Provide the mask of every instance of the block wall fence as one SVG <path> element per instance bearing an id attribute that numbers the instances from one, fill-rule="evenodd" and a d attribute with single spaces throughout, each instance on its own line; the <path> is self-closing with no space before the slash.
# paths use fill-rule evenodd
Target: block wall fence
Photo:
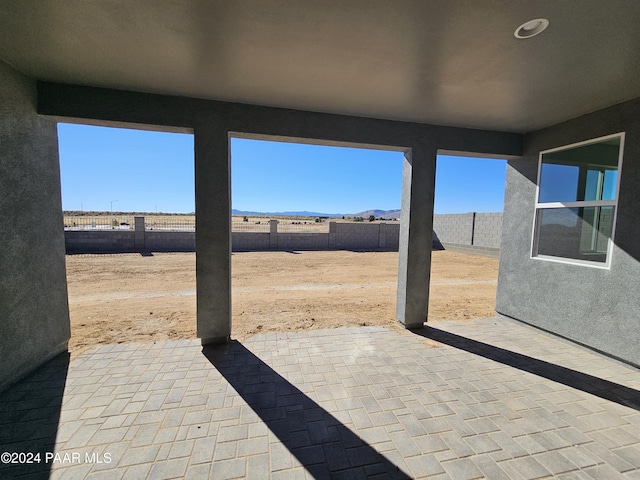
<path id="1" fill-rule="evenodd" d="M 471 246 L 491 250 L 499 250 L 501 241 L 503 212 L 491 213 L 481 213 L 471 212 L 462 214 L 438 214 L 434 215 L 433 229 L 438 241 L 444 246 Z"/>
<path id="2" fill-rule="evenodd" d="M 232 232 L 232 251 L 280 250 L 376 250 L 397 251 L 399 247 L 399 237 L 400 225 L 396 223 L 349 223 L 329 222 L 329 233 L 296 233 L 278 232 L 278 220 L 270 220 L 270 232 Z M 195 251 L 195 231 L 145 231 L 144 217 L 135 217 L 135 230 L 68 230 L 64 232 L 67 253 L 105 253 L 151 251 Z M 502 213 L 439 214 L 434 216 L 433 248 L 462 247 L 499 251 L 500 245 L 502 222 Z"/>

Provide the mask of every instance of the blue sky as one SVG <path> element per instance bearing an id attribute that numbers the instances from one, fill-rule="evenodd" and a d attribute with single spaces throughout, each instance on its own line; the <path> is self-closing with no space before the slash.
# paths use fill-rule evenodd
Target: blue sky
<path id="1" fill-rule="evenodd" d="M 398 152 L 281 143 L 232 138 L 232 205 L 234 209 L 271 212 L 280 211 L 308 211 L 349 214 L 371 209 L 392 210 L 400 207 L 403 155 Z M 113 204 L 113 211 L 188 213 L 194 211 L 193 139 L 191 135 L 66 124 L 58 124 L 63 210 L 108 211 Z M 506 161 L 444 156 L 439 156 L 437 164 L 435 213 L 453 213 L 503 211 Z"/>

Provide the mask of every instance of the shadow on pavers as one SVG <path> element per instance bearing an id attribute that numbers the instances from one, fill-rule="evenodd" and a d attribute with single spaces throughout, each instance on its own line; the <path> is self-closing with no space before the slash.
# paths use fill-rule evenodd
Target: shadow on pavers
<path id="1" fill-rule="evenodd" d="M 385 475 L 389 478 L 406 479 L 411 478 L 349 429 L 336 418 L 270 367 L 240 343 L 235 340 L 223 345 L 203 347 L 203 354 L 256 413 L 266 425 L 314 478 L 365 478 L 377 475 Z"/>
<path id="2" fill-rule="evenodd" d="M 640 410 L 640 391 L 601 378 L 515 352 L 425 325 L 423 328 L 415 329 L 410 332 L 421 336 L 518 369 L 602 398 L 636 410 Z"/>
<path id="3" fill-rule="evenodd" d="M 23 379 L 12 385 L 0 393 L 0 454 L 7 452 L 15 457 L 16 462 L 5 463 L 5 457 L 0 464 L 0 478 L 49 479 L 53 459 L 46 459 L 46 453 L 54 453 L 63 397 L 69 365 L 69 353 L 65 352 L 57 356 Z M 29 455 L 19 459 L 18 453 Z"/>

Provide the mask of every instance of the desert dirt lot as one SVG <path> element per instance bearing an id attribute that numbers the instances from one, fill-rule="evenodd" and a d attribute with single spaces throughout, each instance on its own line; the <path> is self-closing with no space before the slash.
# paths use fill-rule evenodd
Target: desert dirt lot
<path id="1" fill-rule="evenodd" d="M 396 326 L 395 313 L 398 252 L 375 252 L 325 251 L 321 252 L 241 252 L 232 254 L 232 337 L 241 340 L 260 332 L 277 332 L 359 325 L 373 325 Z M 151 257 L 138 254 L 72 255 L 66 257 L 72 337 L 68 348 L 74 356 L 100 344 L 195 338 L 196 299 L 195 294 L 195 253 L 154 253 Z M 433 251 L 429 320 L 493 317 L 498 264 L 497 259 L 449 251 Z"/>

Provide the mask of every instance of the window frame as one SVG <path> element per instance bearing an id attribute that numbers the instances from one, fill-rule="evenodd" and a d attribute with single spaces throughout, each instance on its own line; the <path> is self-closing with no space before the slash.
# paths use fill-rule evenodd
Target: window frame
<path id="1" fill-rule="evenodd" d="M 612 134 L 550 149 L 539 152 L 537 172 L 536 188 L 531 245 L 530 250 L 530 258 L 536 260 L 592 267 L 602 269 L 610 269 L 617 220 L 618 206 L 624 149 L 625 137 L 625 132 Z M 540 184 L 542 169 L 542 160 L 544 155 L 551 153 L 599 143 L 615 138 L 619 138 L 620 142 L 618 155 L 617 174 L 614 200 L 587 200 L 567 202 L 539 202 Z M 590 208 L 588 207 L 613 207 L 614 211 L 610 235 L 607 240 L 606 261 L 601 262 L 565 257 L 537 254 L 539 231 L 538 227 L 539 211 L 547 209 Z"/>

